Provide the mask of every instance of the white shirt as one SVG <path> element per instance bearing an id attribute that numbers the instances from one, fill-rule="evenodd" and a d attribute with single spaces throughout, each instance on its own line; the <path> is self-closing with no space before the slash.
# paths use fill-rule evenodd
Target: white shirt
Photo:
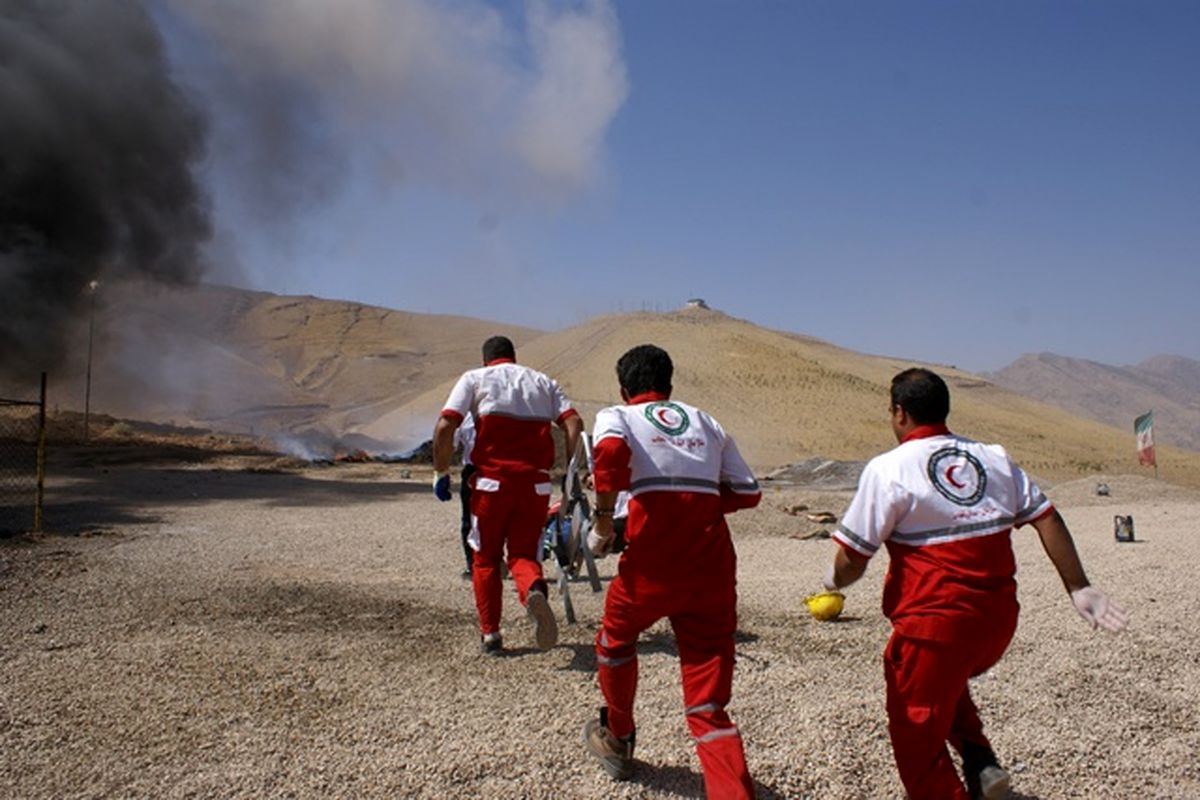
<path id="1" fill-rule="evenodd" d="M 466 466 L 472 464 L 472 452 L 475 440 L 475 427 L 473 415 L 467 413 L 459 427 L 455 429 L 453 443 L 456 448 L 461 447 L 462 451 L 462 464 Z"/>
<path id="2" fill-rule="evenodd" d="M 633 496 L 649 491 L 671 491 L 719 494 L 722 483 L 737 494 L 756 495 L 760 491 L 752 471 L 741 456 L 733 440 L 712 417 L 691 405 L 673 400 L 657 400 L 642 403 L 609 407 L 598 411 L 593 438 L 598 448 L 605 439 L 616 438 L 623 440 L 630 450 L 630 491 Z"/>

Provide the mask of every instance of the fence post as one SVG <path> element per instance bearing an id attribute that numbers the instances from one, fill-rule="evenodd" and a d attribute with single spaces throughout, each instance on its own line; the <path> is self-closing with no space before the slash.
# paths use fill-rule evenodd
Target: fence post
<path id="1" fill-rule="evenodd" d="M 46 427 L 47 373 L 42 371 L 40 383 L 39 421 L 37 447 L 37 469 L 34 532 L 41 532 L 43 527 L 43 507 L 46 447 Z"/>

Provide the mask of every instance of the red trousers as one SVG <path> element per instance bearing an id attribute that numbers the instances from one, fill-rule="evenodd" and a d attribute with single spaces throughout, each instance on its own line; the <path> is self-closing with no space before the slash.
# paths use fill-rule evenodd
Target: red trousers
<path id="1" fill-rule="evenodd" d="M 1004 653 L 1015 631 L 1015 620 L 997 626 L 986 638 L 969 642 L 947 642 L 912 639 L 893 633 L 883 655 L 890 735 L 895 759 L 902 782 L 911 800 L 968 800 L 968 795 L 946 747 L 947 741 L 961 753 L 963 741 L 990 748 L 976 707 L 969 693 L 968 679 L 984 672 L 996 663 Z"/>
<path id="2" fill-rule="evenodd" d="M 680 659 L 686 720 L 697 747 L 708 798 L 732 799 L 753 798 L 755 789 L 747 768 L 740 733 L 724 709 L 731 697 L 736 619 L 735 563 L 727 532 L 722 521 L 727 553 L 714 576 L 712 571 L 700 581 L 688 573 L 688 562 L 675 562 L 677 579 L 648 580 L 629 565 L 636 543 L 631 545 L 607 594 L 603 622 L 596 641 L 599 684 L 607 705 L 609 729 L 617 736 L 627 736 L 634 728 L 633 707 L 636 693 L 638 669 L 636 646 L 639 635 L 662 617 L 668 617 L 675 635 Z"/>
<path id="3" fill-rule="evenodd" d="M 550 482 L 524 478 L 502 478 L 498 480 L 476 476 L 471 496 L 472 530 L 468 540 L 474 548 L 472 580 L 481 633 L 487 634 L 499 631 L 502 609 L 502 583 L 501 564 L 507 550 L 507 567 L 513 578 L 520 602 L 524 604 L 529 590 L 544 579 L 538 550 L 550 496 Z"/>

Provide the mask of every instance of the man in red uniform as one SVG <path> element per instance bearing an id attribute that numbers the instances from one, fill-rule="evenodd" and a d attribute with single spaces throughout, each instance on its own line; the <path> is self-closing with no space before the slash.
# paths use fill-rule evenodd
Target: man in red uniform
<path id="1" fill-rule="evenodd" d="M 467 539 L 473 550 L 472 581 L 480 624 L 482 652 L 493 656 L 502 650 L 500 624 L 502 605 L 501 561 L 507 548 L 507 566 L 533 626 L 537 648 L 548 651 L 557 642 L 557 623 L 547 601 L 547 586 L 542 574 L 539 543 L 551 491 L 550 473 L 555 453 L 550 427 L 555 422 L 566 431 L 568 452 L 572 452 L 582 430 L 582 421 L 554 380 L 541 373 L 515 363 L 515 348 L 508 338 L 496 335 L 483 343 L 483 367 L 465 372 L 453 389 L 433 430 L 434 494 L 442 501 L 450 500 L 449 467 L 454 445 L 454 432 L 469 414 L 475 419 L 476 436 L 471 455 L 475 468 L 471 497 L 473 528 Z"/>
<path id="2" fill-rule="evenodd" d="M 1011 530 L 1032 523 L 1080 615 L 1093 626 L 1117 632 L 1128 622 L 1124 611 L 1088 582 L 1067 527 L 1049 500 L 999 445 L 987 445 L 957 436 L 945 428 L 951 400 L 944 380 L 928 369 L 912 368 L 897 374 L 891 383 L 891 422 L 900 446 L 869 461 L 860 479 L 858 490 L 833 537 L 839 546 L 824 582 L 829 591 L 846 587 L 861 577 L 870 558 L 885 543 L 891 559 L 883 590 L 883 610 L 894 628 L 884 654 L 889 731 L 900 778 L 912 800 L 996 799 L 1008 795 L 1010 779 L 993 752 L 968 689 L 968 679 L 989 669 L 1004 654 L 1016 628 L 1018 612 Z M 947 740 L 962 756 L 965 791 L 946 747 Z"/>
<path id="3" fill-rule="evenodd" d="M 606 705 L 584 728 L 585 745 L 612 777 L 623 780 L 631 776 L 635 727 L 633 714 L 638 670 L 636 647 L 639 634 L 664 616 L 671 620 L 681 664 L 686 720 L 696 743 L 709 798 L 751 798 L 754 790 L 747 768 L 740 733 L 724 709 L 731 697 L 736 623 L 735 554 L 724 514 L 759 504 L 761 490 L 733 441 L 713 418 L 694 407 L 671 399 L 673 366 L 668 353 L 653 345 L 640 345 L 623 354 L 616 367 L 624 405 L 603 409 L 597 415 L 595 433 L 596 524 L 588 543 L 594 553 L 605 554 L 614 541 L 613 518 L 619 490 L 630 490 L 625 549 L 607 595 L 603 620 L 596 641 L 598 680 Z"/>

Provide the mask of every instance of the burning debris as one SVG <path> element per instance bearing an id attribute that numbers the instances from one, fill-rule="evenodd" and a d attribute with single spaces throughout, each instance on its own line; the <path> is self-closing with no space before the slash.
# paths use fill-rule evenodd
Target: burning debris
<path id="1" fill-rule="evenodd" d="M 275 435 L 271 440 L 280 452 L 306 462 L 321 465 L 365 463 L 401 463 L 432 464 L 432 441 L 428 439 L 415 447 L 404 447 L 371 439 L 358 433 L 339 437 L 317 430 L 310 430 L 299 433 Z"/>
<path id="2" fill-rule="evenodd" d="M 396 453 L 375 452 L 373 453 L 360 449 L 349 452 L 335 454 L 331 463 L 392 463 L 415 464 L 432 464 L 432 441 L 428 440 L 418 447 L 407 451 Z"/>

